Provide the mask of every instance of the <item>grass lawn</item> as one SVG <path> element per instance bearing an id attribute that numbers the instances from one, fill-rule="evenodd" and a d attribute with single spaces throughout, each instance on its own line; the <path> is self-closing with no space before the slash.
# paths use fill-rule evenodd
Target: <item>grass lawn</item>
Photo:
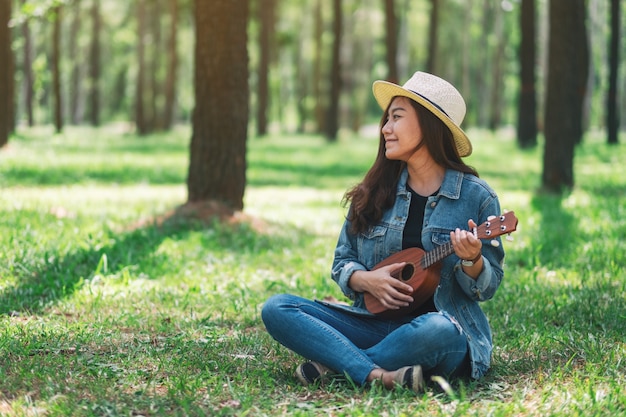
<path id="1" fill-rule="evenodd" d="M 590 134 L 576 151 L 574 191 L 558 197 L 539 193 L 542 149 L 518 151 L 510 132 L 469 131 L 476 151 L 468 160 L 498 192 L 503 208 L 514 210 L 520 222 L 512 242 L 504 241 L 507 254 L 505 279 L 494 299 L 482 305 L 492 324 L 495 346 L 492 369 L 481 381 L 437 385 L 418 398 L 407 392 L 355 387 L 344 380 L 314 388 L 300 387 L 292 372 L 301 359 L 269 338 L 260 320 L 261 305 L 272 293 L 289 292 L 308 297 L 343 296 L 329 276 L 332 254 L 345 211 L 340 202 L 346 189 L 356 183 L 371 164 L 377 147 L 376 138 L 343 137 L 336 145 L 314 136 L 280 136 L 249 140 L 248 179 L 243 220 L 227 224 L 172 220 L 158 227 L 151 221 L 185 203 L 189 130 L 141 138 L 111 129 L 68 128 L 64 135 L 54 135 L 51 128 L 23 129 L 0 154 L 0 416 L 126 416 L 137 415 L 338 416 L 484 415 L 499 416 L 626 416 L 626 142 L 609 148 L 600 135 Z"/>

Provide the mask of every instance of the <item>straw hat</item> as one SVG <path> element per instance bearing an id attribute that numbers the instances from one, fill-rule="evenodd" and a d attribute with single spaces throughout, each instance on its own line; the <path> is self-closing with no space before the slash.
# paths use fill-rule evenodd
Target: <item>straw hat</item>
<path id="1" fill-rule="evenodd" d="M 456 147 L 460 156 L 469 156 L 472 152 L 472 146 L 467 136 L 460 127 L 466 112 L 466 106 L 463 98 L 455 87 L 446 81 L 434 75 L 417 71 L 402 87 L 390 82 L 378 80 L 373 83 L 373 93 L 382 110 L 386 110 L 394 97 L 399 96 L 410 98 L 427 108 L 449 128 L 453 135 Z"/>

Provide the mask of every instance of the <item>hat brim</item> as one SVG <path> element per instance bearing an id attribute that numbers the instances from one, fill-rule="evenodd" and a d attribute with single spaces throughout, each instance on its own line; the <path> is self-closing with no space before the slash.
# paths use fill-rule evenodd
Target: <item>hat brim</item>
<path id="1" fill-rule="evenodd" d="M 449 128 L 454 138 L 456 149 L 461 157 L 469 156 L 472 152 L 472 145 L 464 131 L 448 116 L 441 110 L 434 105 L 429 101 L 417 94 L 393 83 L 381 80 L 374 82 L 372 87 L 374 96 L 377 102 L 384 112 L 388 107 L 394 97 L 400 96 L 409 98 L 417 102 L 429 110 Z"/>

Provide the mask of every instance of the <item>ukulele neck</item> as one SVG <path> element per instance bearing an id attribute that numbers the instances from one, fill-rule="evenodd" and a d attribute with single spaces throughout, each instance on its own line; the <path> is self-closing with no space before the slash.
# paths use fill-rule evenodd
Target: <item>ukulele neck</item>
<path id="1" fill-rule="evenodd" d="M 425 253 L 422 260 L 422 264 L 423 270 L 435 264 L 455 252 L 451 242 L 446 243 L 434 249 Z"/>

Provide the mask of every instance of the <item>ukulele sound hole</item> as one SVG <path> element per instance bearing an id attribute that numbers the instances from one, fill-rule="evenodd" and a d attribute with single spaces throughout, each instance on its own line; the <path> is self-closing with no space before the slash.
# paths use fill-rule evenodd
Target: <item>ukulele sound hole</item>
<path id="1" fill-rule="evenodd" d="M 412 277 L 414 272 L 414 268 L 413 264 L 409 264 L 405 265 L 401 272 L 401 278 L 403 281 L 407 281 Z"/>

